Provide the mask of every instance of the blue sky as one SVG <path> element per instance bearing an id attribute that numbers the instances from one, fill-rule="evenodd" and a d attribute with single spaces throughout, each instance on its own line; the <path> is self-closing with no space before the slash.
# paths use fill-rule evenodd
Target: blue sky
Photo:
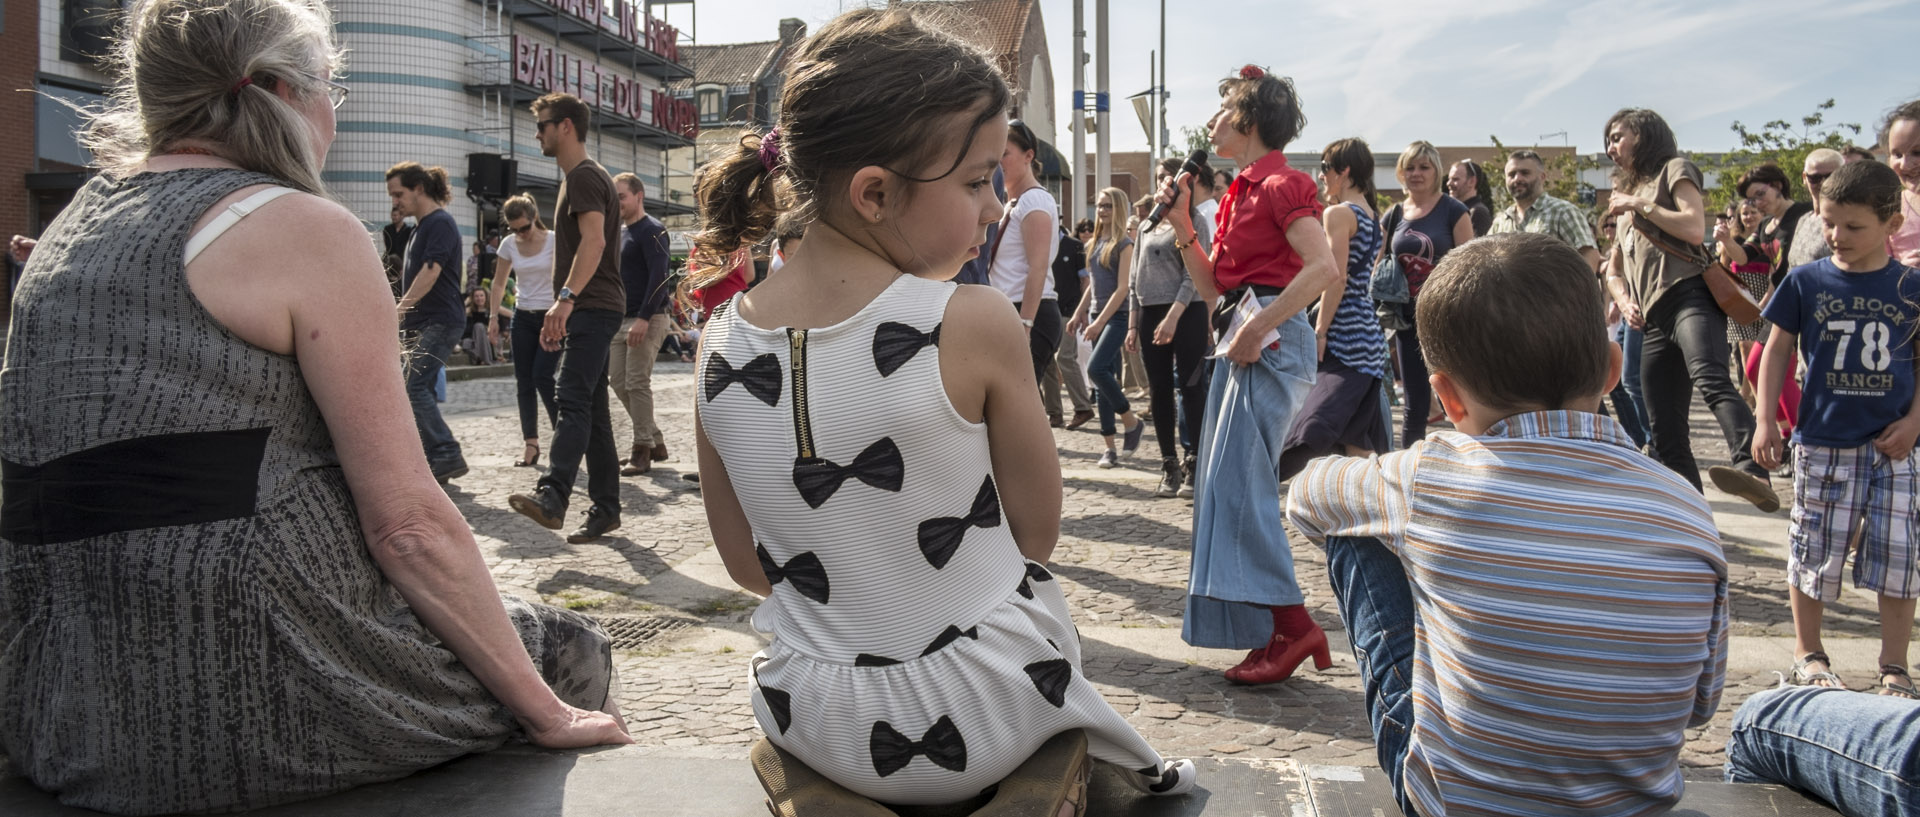
<path id="1" fill-rule="evenodd" d="M 1346 0 L 1335 3 L 1221 0 L 1200 4 L 1176 1 L 1168 4 L 1168 125 L 1177 143 L 1181 126 L 1200 126 L 1217 107 L 1218 79 L 1250 61 L 1296 79 L 1310 124 L 1295 148 L 1312 150 L 1337 138 L 1360 135 L 1380 150 L 1393 151 L 1418 138 L 1444 145 L 1486 144 L 1490 133 L 1509 144 L 1564 144 L 1598 152 L 1602 125 L 1611 112 L 1626 105 L 1654 108 L 1669 120 L 1686 150 L 1711 151 L 1734 147 L 1731 122 L 1796 121 L 1828 97 L 1837 100 L 1828 122 L 1856 122 L 1868 127 L 1858 141 L 1869 145 L 1883 112 L 1920 94 L 1920 74 L 1910 63 L 1920 25 L 1920 2 L 1906 0 L 1746 0 L 1737 3 L 1654 0 Z M 1151 86 L 1147 59 L 1158 44 L 1158 1 L 1110 0 L 1114 150 L 1144 150 L 1147 136 L 1123 98 Z M 781 17 L 799 17 L 813 29 L 859 0 L 698 0 L 698 39 L 711 43 L 774 39 Z M 1071 93 L 1072 1 L 1040 0 L 1054 67 L 1060 144 L 1066 144 Z M 1095 0 L 1086 0 L 1088 51 L 1094 47 Z M 686 7 L 670 7 L 674 22 L 685 25 Z M 1087 89 L 1094 89 L 1094 64 L 1088 63 Z M 1205 17 L 1186 11 L 1204 5 Z"/>

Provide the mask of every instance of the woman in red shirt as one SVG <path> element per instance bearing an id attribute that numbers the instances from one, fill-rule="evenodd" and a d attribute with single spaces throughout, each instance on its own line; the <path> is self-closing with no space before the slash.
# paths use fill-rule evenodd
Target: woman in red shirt
<path id="1" fill-rule="evenodd" d="M 1215 152 L 1242 165 L 1221 201 L 1210 255 L 1201 248 L 1189 212 L 1193 182 L 1184 175 L 1163 192 L 1182 257 L 1198 292 L 1216 308 L 1215 329 L 1221 339 L 1203 421 L 1195 497 L 1194 546 L 1183 639 L 1196 646 L 1251 649 L 1245 661 L 1226 672 L 1229 680 L 1248 684 L 1284 681 L 1309 654 L 1321 670 L 1330 664 L 1326 637 L 1306 613 L 1280 513 L 1278 467 L 1287 433 L 1313 382 L 1317 353 L 1316 333 L 1303 312 L 1337 275 L 1321 223 L 1317 184 L 1305 174 L 1289 166 L 1282 152 L 1305 125 L 1293 83 L 1249 65 L 1221 84 L 1222 106 L 1208 126 Z"/>

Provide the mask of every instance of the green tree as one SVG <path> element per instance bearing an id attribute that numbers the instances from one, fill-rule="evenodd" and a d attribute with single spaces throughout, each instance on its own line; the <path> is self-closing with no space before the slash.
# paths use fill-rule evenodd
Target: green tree
<path id="1" fill-rule="evenodd" d="M 1207 151 L 1211 152 L 1212 148 L 1208 131 L 1202 127 L 1182 126 L 1180 130 L 1181 139 L 1186 144 L 1183 153 L 1170 155 L 1184 155 L 1196 150 Z"/>
<path id="2" fill-rule="evenodd" d="M 1814 111 L 1800 118 L 1797 125 L 1785 120 L 1771 120 L 1755 130 L 1737 120 L 1729 126 L 1739 139 L 1739 148 L 1717 157 L 1710 157 L 1698 162 L 1703 171 L 1717 174 L 1717 184 L 1705 193 L 1708 212 L 1721 212 L 1738 198 L 1736 187 L 1739 177 L 1749 169 L 1769 162 L 1783 169 L 1790 181 L 1789 198 L 1806 201 L 1810 196 L 1800 179 L 1806 155 L 1818 148 L 1842 149 L 1864 130 L 1858 123 L 1826 123 L 1826 115 L 1836 104 L 1832 98 L 1816 105 Z"/>

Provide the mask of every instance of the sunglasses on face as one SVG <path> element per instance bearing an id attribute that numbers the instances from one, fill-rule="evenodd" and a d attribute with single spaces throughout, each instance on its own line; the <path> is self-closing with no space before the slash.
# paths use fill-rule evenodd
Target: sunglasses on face
<path id="1" fill-rule="evenodd" d="M 510 227 L 510 231 L 518 235 L 526 233 L 533 228 L 531 222 L 517 227 Z"/>
<path id="2" fill-rule="evenodd" d="M 548 120 L 536 120 L 536 133 L 543 132 L 546 127 L 556 125 L 561 122 L 566 121 L 565 119 L 552 119 Z"/>
<path id="3" fill-rule="evenodd" d="M 1808 183 L 1813 184 L 1822 183 L 1829 178 L 1833 173 L 1807 173 L 1803 174 L 1804 178 Z"/>

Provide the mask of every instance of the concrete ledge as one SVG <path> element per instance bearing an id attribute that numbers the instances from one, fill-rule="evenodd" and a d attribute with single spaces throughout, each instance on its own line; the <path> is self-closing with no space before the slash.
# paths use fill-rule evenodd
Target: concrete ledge
<path id="1" fill-rule="evenodd" d="M 625 747 L 579 752 L 549 751 L 519 746 L 469 757 L 389 783 L 368 786 L 324 798 L 251 812 L 262 817 L 496 817 L 741 817 L 766 813 L 763 794 L 747 761 L 745 747 Z M 1398 814 L 1386 776 L 1377 768 L 1304 765 L 1288 760 L 1199 759 L 1200 787 L 1186 797 L 1145 797 L 1128 788 L 1109 767 L 1097 766 L 1089 813 L 1103 817 L 1187 817 L 1204 814 L 1237 817 L 1370 817 Z M 1675 814 L 1684 817 L 1836 817 L 1837 813 L 1780 786 L 1691 783 Z M 12 817 L 75 817 L 97 813 L 63 806 L 0 765 L 0 813 Z"/>

